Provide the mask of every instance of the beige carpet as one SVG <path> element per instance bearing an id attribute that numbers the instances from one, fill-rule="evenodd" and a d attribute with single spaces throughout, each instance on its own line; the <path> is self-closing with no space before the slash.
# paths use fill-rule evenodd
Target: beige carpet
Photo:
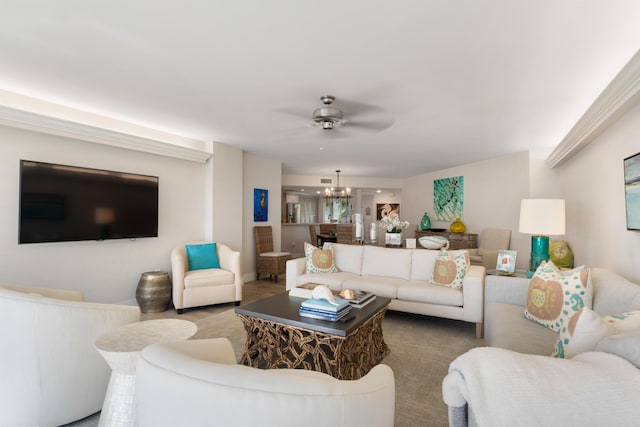
<path id="1" fill-rule="evenodd" d="M 451 362 L 459 355 L 474 347 L 484 345 L 484 340 L 475 338 L 475 325 L 463 322 L 388 311 L 383 322 L 383 331 L 385 339 L 391 351 L 382 363 L 389 365 L 394 372 L 396 387 L 396 427 L 433 426 L 448 426 L 446 405 L 442 402 L 441 384 Z M 197 321 L 198 331 L 193 338 L 228 337 L 232 343 L 238 360 L 244 351 L 245 333 L 241 322 L 231 310 Z"/>
<path id="2" fill-rule="evenodd" d="M 442 402 L 441 384 L 451 362 L 459 355 L 474 347 L 484 345 L 484 340 L 475 338 L 475 325 L 463 322 L 388 311 L 383 322 L 383 330 L 386 341 L 391 351 L 382 363 L 389 365 L 394 372 L 396 387 L 396 404 L 395 427 L 433 426 L 448 426 L 446 405 Z M 193 338 L 227 337 L 232 342 L 238 361 L 244 350 L 245 332 L 241 322 L 231 309 L 222 313 L 197 321 L 198 331 Z M 99 414 L 97 414 L 69 425 L 76 427 L 93 427 L 98 425 Z"/>

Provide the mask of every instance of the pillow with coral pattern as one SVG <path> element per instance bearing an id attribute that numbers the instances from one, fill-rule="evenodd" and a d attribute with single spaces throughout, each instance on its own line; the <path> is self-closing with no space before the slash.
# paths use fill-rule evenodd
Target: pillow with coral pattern
<path id="1" fill-rule="evenodd" d="M 466 251 L 454 254 L 450 253 L 445 249 L 441 249 L 436 258 L 433 275 L 430 281 L 430 283 L 437 285 L 450 287 L 456 289 L 462 288 L 464 278 L 466 274 L 468 266 L 467 262 L 468 254 Z"/>
<path id="2" fill-rule="evenodd" d="M 318 248 L 306 242 L 305 241 L 304 246 L 306 261 L 306 272 L 310 274 L 321 273 L 334 273 L 338 271 L 335 265 L 334 248 L 331 246 L 325 249 Z"/>
<path id="3" fill-rule="evenodd" d="M 551 261 L 543 261 L 534 274 L 530 282 L 524 313 L 525 318 L 559 333 L 563 324 L 568 324 L 569 319 L 584 307 L 591 308 L 590 270 L 586 268 L 579 268 L 562 273 Z"/>
<path id="4" fill-rule="evenodd" d="M 567 326 L 563 325 L 560 332 L 559 337 L 553 352 L 551 356 L 563 358 L 570 358 L 582 352 L 595 350 L 603 340 L 617 334 L 626 333 L 634 333 L 640 330 L 640 310 L 606 316 L 602 317 L 597 313 L 585 307 L 572 316 L 568 321 Z M 635 344 L 640 350 L 640 340 Z"/>

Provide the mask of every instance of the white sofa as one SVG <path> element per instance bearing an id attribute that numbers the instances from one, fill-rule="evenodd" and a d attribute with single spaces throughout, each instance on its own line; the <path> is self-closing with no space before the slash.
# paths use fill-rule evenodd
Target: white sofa
<path id="1" fill-rule="evenodd" d="M 524 312 L 530 279 L 488 275 L 485 280 L 485 342 L 490 347 L 471 350 L 458 358 L 452 363 L 443 384 L 443 398 L 449 407 L 450 425 L 637 425 L 640 415 L 640 331 L 599 342 L 593 350 L 575 355 L 570 359 L 550 358 L 559 334 L 524 318 Z M 601 316 L 622 313 L 640 309 L 640 286 L 607 269 L 595 268 L 590 270 L 593 293 L 593 310 Z"/>
<path id="2" fill-rule="evenodd" d="M 275 369 L 263 370 L 236 364 L 235 355 L 228 338 L 216 338 L 169 343 L 153 344 L 142 351 L 137 367 L 136 390 L 138 425 L 142 427 L 187 426 L 298 426 L 323 427 L 332 426 L 357 427 L 394 426 L 395 386 L 393 373 L 387 365 L 379 364 L 360 380 L 338 380 L 326 374 L 303 369 Z"/>
<path id="3" fill-rule="evenodd" d="M 286 285 L 287 289 L 309 282 L 324 284 L 335 290 L 349 289 L 370 291 L 379 296 L 391 298 L 390 309 L 400 311 L 465 321 L 476 324 L 476 334 L 480 337 L 482 332 L 483 312 L 483 293 L 485 269 L 481 266 L 469 266 L 461 290 L 430 284 L 429 280 L 433 274 L 436 257 L 439 251 L 423 249 L 407 249 L 389 248 L 365 245 L 334 244 L 335 263 L 339 272 L 307 274 L 306 269 L 306 258 L 297 258 L 287 262 Z"/>
<path id="4" fill-rule="evenodd" d="M 172 302 L 179 315 L 187 308 L 216 304 L 232 302 L 238 305 L 242 298 L 243 281 L 240 258 L 240 252 L 232 250 L 229 246 L 216 241 L 216 247 L 220 268 L 215 268 L 190 271 L 185 245 L 180 245 L 172 249 L 171 254 L 172 278 Z M 194 241 L 186 244 L 204 244 L 210 242 L 200 241 Z"/>
<path id="5" fill-rule="evenodd" d="M 0 426 L 58 426 L 83 418 L 101 410 L 110 376 L 111 370 L 95 348 L 94 343 L 99 336 L 111 329 L 140 320 L 140 309 L 135 306 L 83 302 L 83 296 L 81 292 L 11 285 L 0 285 L 0 335 L 2 342 L 0 357 Z"/>

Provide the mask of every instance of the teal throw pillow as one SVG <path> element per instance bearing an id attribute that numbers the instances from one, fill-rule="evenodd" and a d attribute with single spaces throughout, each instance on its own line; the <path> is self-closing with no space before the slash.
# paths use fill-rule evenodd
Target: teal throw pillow
<path id="1" fill-rule="evenodd" d="M 209 244 L 185 245 L 187 254 L 189 267 L 189 271 L 214 268 L 220 268 L 217 252 L 216 243 L 207 243 Z"/>

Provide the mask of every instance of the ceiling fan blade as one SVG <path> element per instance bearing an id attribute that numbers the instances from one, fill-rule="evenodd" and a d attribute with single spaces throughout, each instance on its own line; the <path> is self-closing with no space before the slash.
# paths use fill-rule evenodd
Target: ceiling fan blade
<path id="1" fill-rule="evenodd" d="M 307 120 L 311 120 L 311 113 L 304 113 L 301 109 L 285 108 L 280 108 L 276 110 L 279 113 Z"/>
<path id="2" fill-rule="evenodd" d="M 355 120 L 349 120 L 345 123 L 345 127 L 353 127 L 367 131 L 374 132 L 379 132 L 391 127 L 394 123 L 396 121 L 390 118 L 386 118 L 385 120 L 373 121 L 369 120 L 365 121 Z"/>

